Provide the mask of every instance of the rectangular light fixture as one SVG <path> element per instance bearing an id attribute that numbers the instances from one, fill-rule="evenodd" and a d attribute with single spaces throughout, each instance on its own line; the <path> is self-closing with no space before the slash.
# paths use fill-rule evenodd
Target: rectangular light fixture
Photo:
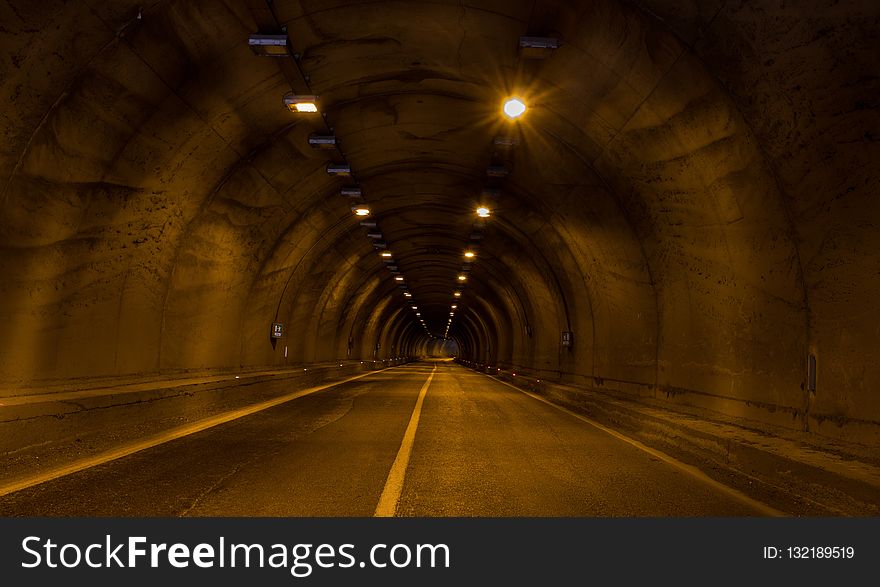
<path id="1" fill-rule="evenodd" d="M 351 175 L 351 168 L 349 164 L 345 163 L 328 163 L 326 167 L 326 173 L 333 175 Z"/>
<path id="2" fill-rule="evenodd" d="M 248 44 L 251 49 L 256 55 L 272 57 L 289 57 L 288 46 L 288 39 L 287 35 L 254 34 L 249 36 Z"/>
<path id="3" fill-rule="evenodd" d="M 333 135 L 321 135 L 313 134 L 308 137 L 308 144 L 314 148 L 327 150 L 335 148 L 337 144 L 337 138 Z"/>
<path id="4" fill-rule="evenodd" d="M 490 177 L 505 177 L 509 174 L 509 170 L 505 166 L 501 165 L 490 165 L 487 169 L 487 175 Z"/>
<path id="5" fill-rule="evenodd" d="M 494 145 L 498 148 L 504 150 L 509 150 L 514 148 L 519 145 L 519 139 L 516 137 L 503 135 L 495 136 Z"/>
<path id="6" fill-rule="evenodd" d="M 387 248 L 387 243 L 386 243 L 382 241 L 374 241 L 373 244 L 374 248 L 379 249 L 383 249 Z"/>
<path id="7" fill-rule="evenodd" d="M 347 186 L 340 189 L 340 195 L 345 197 L 358 198 L 362 197 L 362 190 L 360 187 L 352 186 Z"/>
<path id="8" fill-rule="evenodd" d="M 383 237 L 382 233 L 378 232 L 369 232 L 367 235 L 368 238 L 375 239 L 382 239 Z"/>
<path id="9" fill-rule="evenodd" d="M 519 39 L 520 56 L 525 59 L 544 59 L 550 56 L 554 50 L 559 49 L 560 43 L 557 38 L 549 37 L 538 37 L 524 36 Z"/>
<path id="10" fill-rule="evenodd" d="M 315 113 L 318 111 L 317 106 L 317 96 L 313 95 L 300 95 L 289 93 L 284 96 L 283 101 L 284 105 L 292 112 L 307 113 Z"/>
<path id="11" fill-rule="evenodd" d="M 398 273 L 399 271 L 397 266 L 395 265 L 387 265 L 388 270 L 392 272 L 393 273 Z"/>
<path id="12" fill-rule="evenodd" d="M 522 48 L 551 49 L 557 49 L 559 46 L 559 41 L 557 38 L 549 37 L 540 37 L 522 36 L 519 40 L 519 46 Z"/>
<path id="13" fill-rule="evenodd" d="M 363 227 L 372 228 L 376 228 L 377 226 L 377 222 L 375 221 L 366 220 L 358 222 L 360 223 L 358 224 Z"/>

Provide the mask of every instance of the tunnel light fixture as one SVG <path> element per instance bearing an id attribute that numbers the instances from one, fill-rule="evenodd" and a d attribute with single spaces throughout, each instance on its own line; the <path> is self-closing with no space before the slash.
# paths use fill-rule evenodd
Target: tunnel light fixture
<path id="1" fill-rule="evenodd" d="M 552 55 L 553 51 L 559 48 L 560 44 L 559 38 L 551 37 L 543 37 L 523 36 L 519 38 L 519 44 L 520 56 L 524 59 L 545 59 Z"/>
<path id="2" fill-rule="evenodd" d="M 499 135 L 495 137 L 494 142 L 495 147 L 501 150 L 511 150 L 519 145 L 519 140 L 517 137 L 506 135 Z"/>
<path id="3" fill-rule="evenodd" d="M 376 228 L 378 224 L 374 221 L 370 220 L 364 220 L 359 222 L 359 225 L 363 227 L 372 228 Z"/>
<path id="4" fill-rule="evenodd" d="M 351 168 L 350 164 L 346 163 L 328 163 L 326 167 L 326 172 L 331 175 L 335 175 L 346 176 L 351 174 Z"/>
<path id="5" fill-rule="evenodd" d="M 401 276 L 395 276 L 394 280 L 395 279 L 397 281 L 402 281 L 405 279 Z"/>
<path id="6" fill-rule="evenodd" d="M 378 250 L 385 249 L 387 248 L 387 243 L 383 241 L 374 241 L 373 243 L 373 247 Z"/>
<path id="7" fill-rule="evenodd" d="M 453 293 L 453 296 L 457 298 L 461 297 L 461 292 L 457 291 Z"/>
<path id="8" fill-rule="evenodd" d="M 417 317 L 421 316 L 421 314 L 417 312 L 416 315 Z"/>
<path id="9" fill-rule="evenodd" d="M 323 135 L 313 134 L 308 137 L 308 144 L 313 148 L 323 150 L 329 150 L 334 149 L 337 145 L 337 138 L 333 135 Z"/>
<path id="10" fill-rule="evenodd" d="M 374 239 L 378 240 L 383 238 L 383 237 L 382 233 L 378 232 L 369 232 L 368 234 L 367 232 L 367 237 L 371 239 Z"/>
<path id="11" fill-rule="evenodd" d="M 300 113 L 314 113 L 318 112 L 317 105 L 317 95 L 300 95 L 289 93 L 283 97 L 283 103 L 290 111 Z"/>
<path id="12" fill-rule="evenodd" d="M 350 209 L 358 216 L 368 216 L 371 212 L 369 208 L 365 206 L 355 206 Z"/>
<path id="13" fill-rule="evenodd" d="M 464 257 L 468 259 L 473 259 L 476 255 L 477 254 L 473 251 L 469 250 L 464 252 Z"/>
<path id="14" fill-rule="evenodd" d="M 451 318 L 452 317 L 454 316 L 454 312 L 450 312 L 449 314 Z"/>
<path id="15" fill-rule="evenodd" d="M 467 280 L 467 276 L 463 274 L 459 274 L 457 278 L 459 280 L 457 281 L 463 282 Z"/>
<path id="16" fill-rule="evenodd" d="M 559 46 L 559 39 L 552 37 L 544 37 L 522 36 L 519 40 L 519 44 L 520 48 L 549 49 L 557 49 Z"/>
<path id="17" fill-rule="evenodd" d="M 490 177 L 500 178 L 505 177 L 509 174 L 509 170 L 503 165 L 491 165 L 487 167 L 487 175 Z"/>
<path id="18" fill-rule="evenodd" d="M 288 38 L 286 34 L 254 34 L 249 36 L 248 41 L 248 45 L 255 54 L 260 56 L 275 57 L 289 57 L 288 46 Z"/>
<path id="19" fill-rule="evenodd" d="M 340 188 L 340 195 L 345 197 L 354 198 L 358 198 L 362 197 L 362 189 L 358 186 L 348 186 Z"/>
<path id="20" fill-rule="evenodd" d="M 404 292 L 404 296 L 408 298 L 411 298 L 412 296 L 413 295 L 409 292 Z"/>
<path id="21" fill-rule="evenodd" d="M 386 251 L 381 252 L 380 255 L 381 257 L 390 259 L 392 257 L 392 253 L 391 252 L 386 250 Z"/>
<path id="22" fill-rule="evenodd" d="M 503 106 L 503 112 L 509 119 L 514 120 L 522 116 L 527 111 L 527 107 L 524 101 L 517 97 L 511 97 L 505 99 Z"/>
<path id="23" fill-rule="evenodd" d="M 452 306 L 451 304 L 451 309 L 457 309 L 457 304 L 453 304 Z"/>
<path id="24" fill-rule="evenodd" d="M 399 273 L 398 268 L 396 265 L 388 265 L 387 268 L 390 271 L 394 274 L 395 274 Z"/>
<path id="25" fill-rule="evenodd" d="M 410 307 L 414 310 L 416 310 L 419 308 L 415 305 L 414 305 Z"/>
<path id="26" fill-rule="evenodd" d="M 478 217 L 482 218 L 486 218 L 490 216 L 491 215 L 491 211 L 488 207 L 482 206 L 481 206 L 476 209 L 476 213 Z"/>

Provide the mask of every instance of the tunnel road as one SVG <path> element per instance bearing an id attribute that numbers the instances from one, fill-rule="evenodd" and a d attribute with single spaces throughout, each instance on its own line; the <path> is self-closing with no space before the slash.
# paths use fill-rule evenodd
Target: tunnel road
<path id="1" fill-rule="evenodd" d="M 772 515 L 775 511 L 711 480 L 698 471 L 608 429 L 494 379 L 446 361 L 416 363 L 371 374 L 144 450 L 0 497 L 0 515 L 9 516 L 561 516 L 704 516 Z"/>

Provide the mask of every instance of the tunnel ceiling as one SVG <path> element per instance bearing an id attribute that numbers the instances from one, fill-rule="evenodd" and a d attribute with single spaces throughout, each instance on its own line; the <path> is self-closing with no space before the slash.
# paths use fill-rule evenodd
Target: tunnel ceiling
<path id="1" fill-rule="evenodd" d="M 389 357 L 425 350 L 426 334 L 444 335 L 451 305 L 458 304 L 449 332 L 463 356 L 546 372 L 616 380 L 804 409 L 878 417 L 880 372 L 857 367 L 878 345 L 878 326 L 864 321 L 879 310 L 877 245 L 878 9 L 872 2 L 676 2 L 671 0 L 552 2 L 363 2 L 230 0 L 13 2 L 2 2 L 2 196 L 2 312 L 7 334 L 0 349 L 0 377 L 9 381 Z M 254 33 L 288 34 L 290 57 L 257 57 L 247 44 Z M 805 359 L 819 355 L 828 396 L 813 400 L 803 392 Z M 281 102 L 287 92 L 318 95 L 318 114 L 292 113 Z M 558 38 L 559 47 L 529 59 L 518 47 L 520 36 Z M 500 113 L 503 98 L 521 95 L 530 109 L 514 123 Z M 338 149 L 312 149 L 308 136 L 333 133 Z M 404 282 L 396 281 L 375 241 L 384 242 Z M 349 163 L 350 178 L 327 174 L 329 163 Z M 272 322 L 286 324 L 285 340 L 268 339 Z M 360 186 L 363 201 L 340 196 L 341 187 Z M 351 213 L 356 202 L 371 208 L 367 219 Z M 474 214 L 480 204 L 492 209 L 486 220 Z M 574 345 L 561 344 L 561 332 L 572 332 Z"/>

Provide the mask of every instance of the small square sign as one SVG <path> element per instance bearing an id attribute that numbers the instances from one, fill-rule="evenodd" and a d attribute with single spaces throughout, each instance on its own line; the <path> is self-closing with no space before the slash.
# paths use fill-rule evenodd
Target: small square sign
<path id="1" fill-rule="evenodd" d="M 279 338 L 283 337 L 284 327 L 283 323 L 273 323 L 271 329 L 271 338 Z"/>

